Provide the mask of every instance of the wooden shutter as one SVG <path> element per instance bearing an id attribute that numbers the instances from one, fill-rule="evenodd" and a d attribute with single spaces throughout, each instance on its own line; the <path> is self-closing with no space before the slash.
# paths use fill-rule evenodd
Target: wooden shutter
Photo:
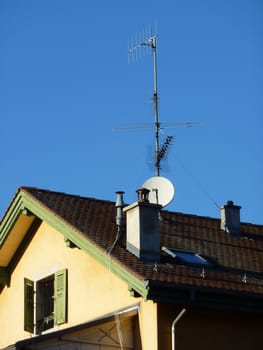
<path id="1" fill-rule="evenodd" d="M 34 282 L 26 278 L 24 280 L 24 330 L 29 332 L 32 333 L 34 332 Z"/>
<path id="2" fill-rule="evenodd" d="M 54 307 L 55 315 L 55 324 L 61 324 L 67 322 L 67 271 L 66 269 L 56 272 L 55 275 L 55 309 Z"/>

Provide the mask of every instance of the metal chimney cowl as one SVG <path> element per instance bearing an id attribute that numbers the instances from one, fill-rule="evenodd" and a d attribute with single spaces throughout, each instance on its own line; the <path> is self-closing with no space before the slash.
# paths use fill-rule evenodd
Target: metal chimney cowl
<path id="1" fill-rule="evenodd" d="M 221 212 L 221 229 L 235 236 L 240 236 L 240 212 L 241 206 L 234 205 L 233 201 L 228 201 L 225 205 L 220 208 Z"/>
<path id="2" fill-rule="evenodd" d="M 127 232 L 126 245 L 126 249 L 134 255 L 140 259 L 146 262 L 151 262 L 155 263 L 160 261 L 160 243 L 159 220 L 158 216 L 160 210 L 162 206 L 157 204 L 150 203 L 146 200 L 143 200 L 140 196 L 141 193 L 145 194 L 145 192 L 141 189 L 137 191 L 138 195 L 138 201 L 128 206 L 123 209 L 126 214 L 126 228 Z"/>
<path id="3" fill-rule="evenodd" d="M 125 205 L 123 200 L 123 196 L 125 192 L 123 191 L 116 191 L 117 199 L 116 197 L 116 202 L 115 206 L 117 210 L 116 220 L 116 224 L 120 229 L 123 225 L 123 220 L 124 222 L 123 213 L 123 208 Z"/>

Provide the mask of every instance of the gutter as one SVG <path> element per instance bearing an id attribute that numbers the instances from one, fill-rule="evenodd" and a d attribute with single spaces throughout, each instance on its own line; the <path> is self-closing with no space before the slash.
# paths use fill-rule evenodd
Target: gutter
<path id="1" fill-rule="evenodd" d="M 186 311 L 186 310 L 184 307 L 181 311 L 176 317 L 173 321 L 172 324 L 171 328 L 172 336 L 172 350 L 175 350 L 176 347 L 175 342 L 175 327 L 176 325 L 179 321 Z"/>

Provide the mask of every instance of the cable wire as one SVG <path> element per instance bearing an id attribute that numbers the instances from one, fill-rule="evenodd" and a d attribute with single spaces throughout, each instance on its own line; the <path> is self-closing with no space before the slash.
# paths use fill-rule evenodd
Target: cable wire
<path id="1" fill-rule="evenodd" d="M 118 241 L 121 235 L 121 228 L 118 224 L 117 226 L 117 232 L 114 241 L 110 247 L 107 251 L 107 254 L 109 258 L 108 270 L 109 274 L 109 284 L 111 288 L 111 290 L 112 304 L 115 305 L 115 294 L 113 288 L 114 288 L 114 284 L 112 280 L 112 274 L 111 264 L 112 260 L 111 256 L 112 252 Z M 123 336 L 122 332 L 120 319 L 119 314 L 115 313 L 114 312 L 115 322 L 118 336 L 119 344 L 120 342 L 120 347 L 122 350 L 124 349 L 123 344 Z"/>
<path id="2" fill-rule="evenodd" d="M 212 197 L 208 191 L 203 185 L 200 181 L 185 165 L 182 161 L 182 160 L 178 158 L 178 156 L 177 155 L 176 159 L 179 164 L 180 164 L 183 169 L 187 174 L 193 181 L 199 187 L 203 193 L 216 207 L 216 208 L 220 210 L 220 207 L 213 197 Z"/>

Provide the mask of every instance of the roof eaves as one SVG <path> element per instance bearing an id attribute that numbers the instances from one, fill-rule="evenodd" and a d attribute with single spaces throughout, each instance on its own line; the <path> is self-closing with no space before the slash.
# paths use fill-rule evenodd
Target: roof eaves
<path id="1" fill-rule="evenodd" d="M 10 231 L 17 219 L 19 214 L 23 207 L 23 202 L 21 194 L 21 192 L 18 192 L 11 203 L 2 220 L 0 224 L 0 250 L 4 243 Z"/>
<path id="2" fill-rule="evenodd" d="M 233 291 L 222 289 L 217 289 L 209 287 L 177 285 L 176 287 L 168 284 L 161 284 L 155 281 L 149 281 L 149 285 L 150 289 L 148 299 L 158 302 L 168 302 L 180 304 L 186 306 L 193 306 L 212 307 L 243 311 L 250 311 L 259 313 L 263 313 L 263 299 L 261 295 L 255 295 L 251 293 L 237 293 Z"/>
<path id="3" fill-rule="evenodd" d="M 108 267 L 109 271 L 117 275 L 118 276 L 128 284 L 128 288 L 131 293 L 135 296 L 141 296 L 144 300 L 148 300 L 149 288 L 149 281 L 141 276 L 140 276 L 133 271 L 128 268 L 127 266 L 117 259 L 113 258 L 109 256 L 109 262 Z"/>

